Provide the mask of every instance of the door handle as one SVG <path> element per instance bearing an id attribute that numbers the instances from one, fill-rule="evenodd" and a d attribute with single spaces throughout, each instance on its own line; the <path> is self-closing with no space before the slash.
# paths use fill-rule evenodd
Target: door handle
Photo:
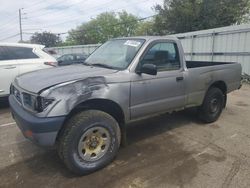
<path id="1" fill-rule="evenodd" d="M 184 80 L 184 77 L 180 76 L 182 77 L 176 77 L 176 81 L 178 81 L 176 82 Z"/>
<path id="2" fill-rule="evenodd" d="M 0 93 L 4 92 L 4 90 L 0 90 Z"/>
<path id="3" fill-rule="evenodd" d="M 13 69 L 17 67 L 15 66 L 7 66 L 9 67 L 4 67 L 4 69 Z"/>

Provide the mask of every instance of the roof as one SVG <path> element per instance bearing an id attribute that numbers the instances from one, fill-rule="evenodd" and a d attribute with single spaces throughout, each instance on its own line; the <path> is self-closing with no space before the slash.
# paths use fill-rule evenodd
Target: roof
<path id="1" fill-rule="evenodd" d="M 4 42 L 0 42 L 0 46 L 9 46 L 22 47 L 37 48 L 44 48 L 45 46 L 44 45 L 36 44 L 21 43 L 12 43 Z"/>
<path id="2" fill-rule="evenodd" d="M 177 37 L 168 35 L 169 36 L 165 35 L 167 36 L 139 36 L 129 37 L 125 37 L 115 38 L 118 39 L 143 39 L 148 40 L 161 39 L 165 39 L 178 40 Z"/>

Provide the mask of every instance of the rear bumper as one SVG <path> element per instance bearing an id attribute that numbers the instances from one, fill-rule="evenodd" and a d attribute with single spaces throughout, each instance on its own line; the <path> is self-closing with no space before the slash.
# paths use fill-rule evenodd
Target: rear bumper
<path id="1" fill-rule="evenodd" d="M 64 116 L 60 117 L 43 117 L 45 118 L 38 117 L 24 110 L 16 100 L 13 95 L 9 95 L 9 102 L 11 109 L 13 117 L 24 136 L 30 140 L 38 145 L 43 146 L 53 146 L 55 143 L 57 134 L 61 128 L 65 119 L 65 117 Z"/>

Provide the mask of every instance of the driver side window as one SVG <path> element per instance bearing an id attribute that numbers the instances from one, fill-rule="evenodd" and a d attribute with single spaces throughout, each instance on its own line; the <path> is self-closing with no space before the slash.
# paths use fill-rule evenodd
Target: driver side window
<path id="1" fill-rule="evenodd" d="M 177 45 L 175 43 L 169 42 L 161 42 L 154 45 L 148 50 L 143 59 L 141 62 L 142 66 L 144 64 L 152 64 L 156 65 L 158 71 L 162 71 L 179 70 L 180 68 L 180 63 Z"/>

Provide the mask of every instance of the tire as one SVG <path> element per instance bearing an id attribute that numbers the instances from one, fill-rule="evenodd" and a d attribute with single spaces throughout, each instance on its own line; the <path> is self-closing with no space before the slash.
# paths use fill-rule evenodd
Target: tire
<path id="1" fill-rule="evenodd" d="M 63 131 L 58 140 L 58 152 L 60 157 L 63 161 L 69 170 L 76 174 L 81 175 L 85 175 L 95 171 L 104 167 L 112 162 L 118 151 L 120 144 L 121 135 L 119 126 L 117 122 L 113 117 L 106 113 L 98 110 L 88 110 L 79 113 L 73 116 L 65 125 L 64 131 Z"/>
<path id="2" fill-rule="evenodd" d="M 225 97 L 221 90 L 218 88 L 213 87 L 209 89 L 204 99 L 203 103 L 198 109 L 199 117 L 203 122 L 207 123 L 211 123 L 216 121 L 219 117 L 220 116 L 225 104 Z"/>

